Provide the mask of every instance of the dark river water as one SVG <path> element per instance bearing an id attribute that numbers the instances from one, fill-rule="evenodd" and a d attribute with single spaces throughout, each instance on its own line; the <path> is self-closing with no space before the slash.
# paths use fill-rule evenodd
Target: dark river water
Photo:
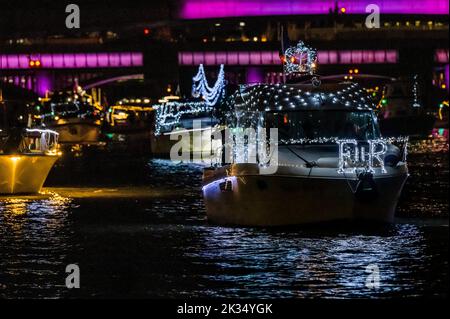
<path id="1" fill-rule="evenodd" d="M 50 173 L 43 195 L 24 197 L 0 197 L 0 298 L 57 298 L 61 297 L 106 298 L 135 297 L 139 298 L 242 297 L 348 298 L 430 296 L 447 297 L 449 284 L 448 263 L 448 196 L 449 190 L 448 143 L 422 142 L 411 147 L 409 158 L 411 176 L 407 183 L 398 208 L 396 224 L 378 226 L 340 224 L 276 229 L 218 227 L 207 223 L 200 190 L 201 167 L 193 165 L 177 165 L 165 160 L 107 154 L 62 159 Z M 78 264 L 81 274 L 81 289 L 67 289 L 65 285 L 67 264 Z M 366 287 L 368 265 L 378 266 L 380 278 L 378 289 Z"/>

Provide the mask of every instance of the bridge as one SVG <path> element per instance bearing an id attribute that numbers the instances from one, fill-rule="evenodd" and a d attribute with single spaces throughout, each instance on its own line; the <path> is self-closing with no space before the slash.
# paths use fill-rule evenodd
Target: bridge
<path id="1" fill-rule="evenodd" d="M 236 0 L 178 0 L 175 6 L 173 16 L 163 16 L 152 22 L 137 20 L 130 25 L 120 25 L 113 33 L 113 40 L 88 37 L 84 39 L 72 36 L 55 39 L 49 37 L 41 39 L 32 35 L 27 39 L 16 39 L 19 44 L 8 45 L 0 41 L 0 80 L 35 92 L 42 96 L 47 92 L 69 88 L 77 84 L 87 88 L 92 88 L 118 82 L 138 80 L 150 81 L 152 87 L 160 87 L 161 93 L 180 84 L 183 93 L 190 91 L 191 80 L 199 64 L 204 64 L 208 78 L 217 77 L 217 66 L 224 63 L 227 81 L 233 84 L 280 81 L 281 65 L 279 55 L 280 35 L 277 31 L 277 25 L 286 24 L 291 41 L 303 40 L 318 49 L 318 72 L 324 75 L 345 74 L 350 70 L 358 69 L 360 74 L 386 76 L 411 75 L 417 73 L 428 83 L 449 89 L 448 0 L 424 0 L 416 3 L 408 0 L 378 1 L 382 18 L 382 28 L 369 31 L 363 24 L 366 6 L 371 4 L 371 0 L 316 0 L 280 0 L 275 2 L 267 0 L 240 1 Z M 136 29 L 140 36 L 133 34 Z"/>

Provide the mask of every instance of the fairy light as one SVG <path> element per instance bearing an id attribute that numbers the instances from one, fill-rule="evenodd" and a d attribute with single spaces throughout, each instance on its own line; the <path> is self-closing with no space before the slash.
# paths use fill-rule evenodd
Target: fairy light
<path id="1" fill-rule="evenodd" d="M 343 106 L 363 110 L 371 110 L 375 108 L 371 98 L 367 94 L 367 92 L 356 83 L 346 83 L 339 89 L 334 92 L 318 92 L 313 94 L 306 88 L 287 87 L 283 88 L 282 84 L 271 85 L 257 84 L 241 86 L 240 90 L 232 95 L 228 103 L 234 108 L 252 110 L 278 110 L 276 111 L 286 110 L 312 108 L 319 108 L 323 105 Z"/>
<path id="2" fill-rule="evenodd" d="M 220 98 L 223 98 L 225 95 L 225 77 L 224 66 L 222 63 L 220 66 L 220 70 L 216 81 L 213 87 L 209 87 L 206 77 L 203 64 L 200 64 L 198 72 L 193 78 L 192 96 L 197 98 L 200 97 L 204 99 L 207 105 L 212 106 L 216 105 Z"/>
<path id="3" fill-rule="evenodd" d="M 156 109 L 156 121 L 155 134 L 160 135 L 163 130 L 171 130 L 175 126 L 179 124 L 182 116 L 187 115 L 197 115 L 203 113 L 209 113 L 213 111 L 213 107 L 209 106 L 204 102 L 185 102 L 171 101 L 166 103 L 154 105 L 153 108 Z"/>
<path id="4" fill-rule="evenodd" d="M 421 107 L 421 105 L 419 101 L 418 94 L 418 75 L 415 75 L 413 79 L 414 82 L 413 83 L 412 89 L 413 97 L 413 107 Z"/>
<path id="5" fill-rule="evenodd" d="M 314 49 L 304 44 L 303 41 L 299 41 L 295 47 L 291 47 L 287 48 L 282 58 L 283 66 L 285 74 L 289 75 L 295 73 L 314 74 L 317 63 L 317 51 Z"/>

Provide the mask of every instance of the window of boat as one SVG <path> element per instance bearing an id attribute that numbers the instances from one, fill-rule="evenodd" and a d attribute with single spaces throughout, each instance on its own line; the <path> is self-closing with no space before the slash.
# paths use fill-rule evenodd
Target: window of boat
<path id="1" fill-rule="evenodd" d="M 362 140 L 372 139 L 380 137 L 379 129 L 372 112 L 368 111 L 326 110 L 304 110 L 300 111 L 280 112 L 270 112 L 266 114 L 266 122 L 268 128 L 278 128 L 278 136 L 280 140 L 301 139 L 315 139 L 323 137 L 332 137 Z"/>

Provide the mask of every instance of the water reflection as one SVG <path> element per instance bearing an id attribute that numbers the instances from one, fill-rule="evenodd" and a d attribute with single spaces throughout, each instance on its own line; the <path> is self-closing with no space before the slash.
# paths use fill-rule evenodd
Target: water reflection
<path id="1" fill-rule="evenodd" d="M 188 257 L 210 265 L 215 271 L 204 276 L 212 285 L 222 287 L 209 291 L 213 296 L 286 297 L 353 297 L 384 296 L 400 291 L 406 292 L 411 289 L 418 289 L 417 277 L 423 269 L 423 262 L 426 257 L 424 250 L 426 243 L 420 228 L 414 225 L 398 225 L 385 229 L 351 233 L 340 233 L 330 229 L 325 231 L 321 229 L 273 232 L 264 230 L 212 227 L 202 228 L 202 240 L 196 247 L 190 247 L 185 253 Z M 367 274 L 364 269 L 371 264 L 376 264 L 381 270 L 381 288 L 376 290 L 365 288 Z M 202 297 L 202 291 L 196 291 Z"/>
<path id="2" fill-rule="evenodd" d="M 86 163 L 74 161 L 65 167 L 62 163 L 53 173 L 51 188 L 42 197 L 0 197 L 0 297 L 209 297 L 213 296 L 234 297 L 305 297 L 344 298 L 406 296 L 448 296 L 448 223 L 431 223 L 427 218 L 448 217 L 448 153 L 439 152 L 411 153 L 411 174 L 398 210 L 399 215 L 405 217 L 406 223 L 385 227 L 365 227 L 341 225 L 331 225 L 312 228 L 274 229 L 235 228 L 219 227 L 208 224 L 201 196 L 201 167 L 174 163 L 162 160 L 145 161 L 136 159 L 126 165 L 127 159 L 117 160 L 117 166 L 128 170 L 118 170 L 119 178 L 100 176 L 102 172 L 85 174 L 70 185 L 64 178 L 65 170 L 82 171 Z M 70 263 L 79 263 L 82 274 L 82 289 L 75 291 L 65 289 L 65 266 Z M 376 264 L 380 270 L 380 288 L 376 290 L 366 288 L 366 266 Z M 420 222 L 412 222 L 411 216 L 421 217 Z M 104 170 L 114 171 L 110 162 Z M 85 182 L 90 186 L 73 188 Z M 103 190 L 101 197 L 95 189 Z"/>
<path id="3" fill-rule="evenodd" d="M 1 276 L 0 297 L 6 297 L 17 294 L 23 297 L 50 296 L 54 297 L 58 296 L 58 289 L 56 289 L 55 280 L 60 278 L 62 265 L 68 250 L 74 248 L 67 244 L 70 234 L 67 216 L 71 200 L 55 195 L 40 200 L 13 198 L 3 198 L 0 202 L 0 272 Z"/>

